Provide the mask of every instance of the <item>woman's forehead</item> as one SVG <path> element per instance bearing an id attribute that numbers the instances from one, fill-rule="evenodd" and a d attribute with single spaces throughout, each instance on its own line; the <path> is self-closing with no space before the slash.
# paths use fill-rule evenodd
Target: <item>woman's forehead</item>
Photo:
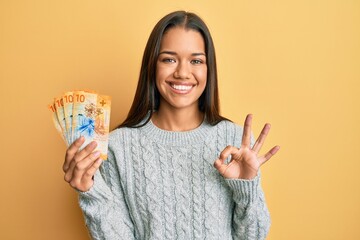
<path id="1" fill-rule="evenodd" d="M 205 42 L 202 36 L 198 31 L 191 29 L 187 29 L 183 27 L 175 27 L 168 30 L 163 36 L 160 47 L 161 51 L 175 51 L 173 52 L 182 51 L 187 51 L 201 53 L 205 53 Z"/>

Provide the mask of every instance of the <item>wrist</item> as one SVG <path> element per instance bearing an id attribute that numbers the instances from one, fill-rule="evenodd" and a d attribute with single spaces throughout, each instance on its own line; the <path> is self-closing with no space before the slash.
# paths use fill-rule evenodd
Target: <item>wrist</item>
<path id="1" fill-rule="evenodd" d="M 257 172 L 253 171 L 249 172 L 245 172 L 241 173 L 240 172 L 239 179 L 250 180 L 254 179 L 258 174 Z"/>

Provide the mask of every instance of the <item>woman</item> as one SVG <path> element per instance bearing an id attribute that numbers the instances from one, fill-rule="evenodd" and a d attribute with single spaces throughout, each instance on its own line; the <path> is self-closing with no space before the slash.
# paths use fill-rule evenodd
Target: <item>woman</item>
<path id="1" fill-rule="evenodd" d="M 259 167 L 280 149 L 277 145 L 263 156 L 257 156 L 270 128 L 269 124 L 265 125 L 259 137 L 254 144 L 251 138 L 251 128 L 252 114 L 247 116 L 243 128 L 220 116 L 219 109 L 216 62 L 212 38 L 204 22 L 195 14 L 181 11 L 169 14 L 160 20 L 152 31 L 144 52 L 138 85 L 132 106 L 126 119 L 109 137 L 109 159 L 101 163 L 98 152 L 93 152 L 96 146 L 95 141 L 78 152 L 85 139 L 80 138 L 68 148 L 64 162 L 65 179 L 71 186 L 79 191 L 79 202 L 84 214 L 87 226 L 94 239 L 265 239 L 270 225 L 270 219 L 260 182 Z"/>

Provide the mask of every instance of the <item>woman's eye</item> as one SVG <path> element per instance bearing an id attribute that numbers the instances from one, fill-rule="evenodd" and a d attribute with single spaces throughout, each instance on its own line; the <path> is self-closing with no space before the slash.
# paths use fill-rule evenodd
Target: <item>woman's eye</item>
<path id="1" fill-rule="evenodd" d="M 161 61 L 167 63 L 173 63 L 176 61 L 173 59 L 169 58 L 165 58 Z"/>
<path id="2" fill-rule="evenodd" d="M 195 59 L 190 62 L 193 64 L 202 64 L 203 62 L 203 61 L 199 59 Z"/>

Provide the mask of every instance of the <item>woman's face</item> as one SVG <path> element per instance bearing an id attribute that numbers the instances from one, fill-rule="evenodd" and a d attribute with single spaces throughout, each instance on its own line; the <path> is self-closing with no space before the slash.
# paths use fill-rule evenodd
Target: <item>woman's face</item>
<path id="1" fill-rule="evenodd" d="M 199 32 L 193 30 L 185 29 L 181 27 L 176 27 L 167 31 L 162 38 L 156 70 L 156 84 L 157 88 L 160 93 L 160 108 L 181 109 L 185 109 L 196 108 L 198 111 L 198 100 L 205 88 L 207 80 L 207 68 L 204 39 Z"/>

